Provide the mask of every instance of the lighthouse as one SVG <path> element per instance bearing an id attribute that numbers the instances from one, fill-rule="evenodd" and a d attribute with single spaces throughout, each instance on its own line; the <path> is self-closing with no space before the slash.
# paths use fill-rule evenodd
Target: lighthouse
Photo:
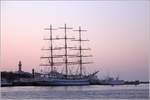
<path id="1" fill-rule="evenodd" d="M 22 65 L 21 61 L 19 61 L 18 68 L 18 72 L 22 72 Z"/>

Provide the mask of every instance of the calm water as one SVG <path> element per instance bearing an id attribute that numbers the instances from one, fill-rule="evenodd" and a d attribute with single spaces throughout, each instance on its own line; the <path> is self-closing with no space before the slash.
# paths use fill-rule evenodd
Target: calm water
<path id="1" fill-rule="evenodd" d="M 50 100 L 54 100 L 73 99 L 77 99 L 75 100 L 84 99 L 89 100 L 98 99 L 96 100 L 102 99 L 100 100 L 107 99 L 115 99 L 119 100 L 124 99 L 130 100 L 134 99 L 143 100 L 148 100 L 149 98 L 149 86 L 147 85 L 140 85 L 136 86 L 132 85 L 128 86 L 106 86 L 92 85 L 90 86 L 60 86 L 58 87 L 54 86 L 38 87 L 31 86 L 25 87 L 2 87 L 1 90 L 1 97 L 3 100 L 8 99 L 18 99 L 16 100 L 25 99 L 39 99 L 43 100 L 44 99 Z"/>

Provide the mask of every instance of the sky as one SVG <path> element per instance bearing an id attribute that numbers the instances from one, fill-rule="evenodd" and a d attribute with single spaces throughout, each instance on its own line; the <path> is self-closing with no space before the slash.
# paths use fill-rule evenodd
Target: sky
<path id="1" fill-rule="evenodd" d="M 150 23 L 150 2 L 147 0 L 135 1 L 137 0 L 129 1 L 120 1 L 115 1 L 1 1 L 1 71 L 14 71 L 18 70 L 17 64 L 21 59 L 23 66 L 23 70 L 31 72 L 32 67 L 37 71 L 41 68 L 39 65 L 41 62 L 40 58 L 42 54 L 41 48 L 44 46 L 43 38 L 48 32 L 43 29 L 47 27 L 51 24 L 55 27 L 59 27 L 64 26 L 65 22 L 69 27 L 73 27 L 73 29 L 77 29 L 80 25 L 84 29 L 89 31 L 82 33 L 83 37 L 90 40 L 87 44 L 92 50 L 89 52 L 94 56 L 90 59 L 95 63 L 88 65 L 83 65 L 86 69 L 87 73 L 91 73 L 99 69 L 98 78 L 104 78 L 107 76 L 111 76 L 115 77 L 119 75 L 120 79 L 129 80 L 148 80 L 149 70 L 148 52 L 149 46 L 148 41 L 149 43 Z"/>

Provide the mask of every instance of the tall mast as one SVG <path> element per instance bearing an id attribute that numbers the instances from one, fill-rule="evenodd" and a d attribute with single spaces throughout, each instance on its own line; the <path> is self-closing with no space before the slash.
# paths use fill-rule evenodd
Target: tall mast
<path id="1" fill-rule="evenodd" d="M 64 54 L 65 58 L 65 73 L 67 77 L 68 74 L 68 54 L 67 50 L 68 46 L 67 45 L 67 40 L 70 38 L 67 38 L 67 29 L 73 29 L 71 28 L 66 26 L 66 25 L 65 23 L 64 27 L 60 27 L 60 29 L 64 29 L 65 37 L 64 35 L 65 44 L 64 49 L 65 47 L 65 56 Z"/>
<path id="2" fill-rule="evenodd" d="M 82 30 L 80 26 L 79 25 L 79 29 L 78 30 L 74 30 L 74 31 L 78 31 L 79 33 L 79 39 L 75 40 L 72 41 L 79 41 L 79 48 L 77 49 L 73 49 L 75 50 L 79 50 L 79 57 L 78 55 L 79 59 L 79 63 L 80 71 L 80 76 L 84 75 L 83 74 L 83 66 L 82 65 L 84 64 L 88 64 L 92 62 L 84 62 L 83 64 L 82 59 L 84 57 L 91 57 L 91 55 L 86 55 L 86 56 L 82 54 L 82 50 L 90 50 L 90 48 L 84 49 L 86 48 L 82 48 L 82 41 L 90 41 L 88 40 L 82 40 L 81 32 L 88 31 L 86 30 Z"/>
<path id="3" fill-rule="evenodd" d="M 52 25 L 50 25 L 50 39 L 51 43 L 50 41 L 51 45 L 50 47 L 51 51 L 50 49 L 51 53 L 51 71 L 53 71 L 53 45 L 52 41 L 53 43 L 52 38 Z"/>
<path id="4" fill-rule="evenodd" d="M 53 29 L 51 23 L 49 28 L 45 28 L 45 30 L 49 30 L 50 31 L 50 35 L 49 39 L 43 39 L 45 40 L 49 40 L 50 42 L 50 48 L 48 49 L 44 49 L 46 50 L 50 50 L 50 57 L 48 57 L 49 63 L 51 67 L 51 73 L 54 69 L 54 65 L 53 58 L 54 58 L 53 53 L 53 40 L 54 40 L 52 35 L 52 31 L 57 29 Z M 49 58 L 50 58 L 50 59 L 49 60 Z"/>
<path id="5" fill-rule="evenodd" d="M 82 28 L 79 26 L 79 50 L 80 54 L 79 52 L 80 56 L 80 75 L 82 75 L 82 56 L 81 43 L 81 31 L 85 31 L 80 29 Z"/>

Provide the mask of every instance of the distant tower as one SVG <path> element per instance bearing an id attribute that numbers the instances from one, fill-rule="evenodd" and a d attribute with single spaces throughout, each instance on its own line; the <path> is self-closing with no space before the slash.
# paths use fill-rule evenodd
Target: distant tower
<path id="1" fill-rule="evenodd" d="M 32 72 L 32 76 L 34 79 L 35 73 L 35 71 L 33 67 Z"/>
<path id="2" fill-rule="evenodd" d="M 22 72 L 22 64 L 20 60 L 18 66 L 19 67 L 18 71 L 21 72 Z"/>

